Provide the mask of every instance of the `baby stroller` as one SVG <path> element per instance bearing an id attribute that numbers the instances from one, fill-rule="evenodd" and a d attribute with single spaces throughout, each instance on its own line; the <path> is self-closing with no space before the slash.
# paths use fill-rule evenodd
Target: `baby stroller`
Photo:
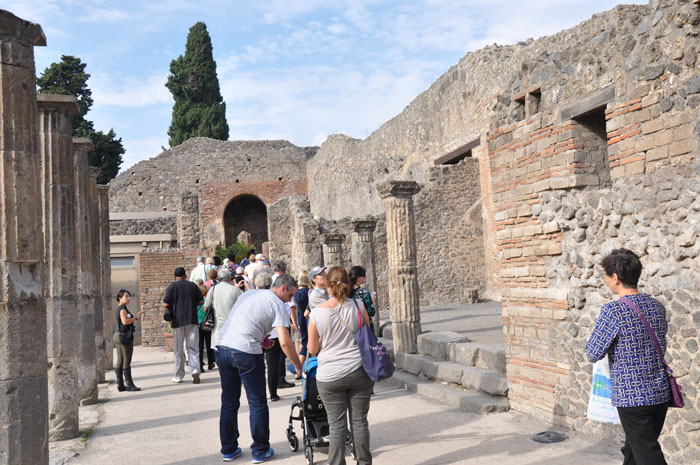
<path id="1" fill-rule="evenodd" d="M 297 397 L 291 407 L 289 419 L 289 425 L 286 431 L 288 441 L 291 451 L 296 452 L 299 447 L 299 441 L 293 427 L 293 421 L 300 421 L 303 435 L 303 444 L 306 461 L 308 465 L 313 465 L 313 450 L 318 447 L 328 447 L 329 425 L 325 408 L 317 389 L 316 378 L 316 371 L 318 364 L 316 357 L 311 357 L 305 361 L 302 377 L 302 395 Z M 355 453 L 351 429 L 346 438 L 346 445 L 349 449 L 353 458 L 355 458 Z"/>

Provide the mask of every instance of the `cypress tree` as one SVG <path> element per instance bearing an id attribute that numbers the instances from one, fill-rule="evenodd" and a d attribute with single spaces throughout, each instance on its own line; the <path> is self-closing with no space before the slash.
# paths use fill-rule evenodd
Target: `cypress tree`
<path id="1" fill-rule="evenodd" d="M 173 107 L 171 124 L 168 133 L 170 147 L 178 145 L 192 137 L 207 137 L 226 141 L 229 136 L 229 130 L 225 114 L 226 106 L 221 95 L 216 70 L 216 64 L 213 57 L 211 40 L 204 22 L 197 22 L 189 31 L 186 44 L 185 53 L 170 63 L 170 74 L 166 86 L 173 96 L 175 102 Z"/>

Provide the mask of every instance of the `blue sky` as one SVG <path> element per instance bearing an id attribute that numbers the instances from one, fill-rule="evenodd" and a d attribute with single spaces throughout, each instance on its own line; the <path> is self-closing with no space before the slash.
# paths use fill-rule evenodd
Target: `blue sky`
<path id="1" fill-rule="evenodd" d="M 467 53 L 490 43 L 508 44 L 553 33 L 575 25 L 618 4 L 613 0 L 427 0 L 405 1 L 379 0 L 260 0 L 256 1 L 190 0 L 113 1 L 91 0 L 8 0 L 2 7 L 22 18 L 41 24 L 47 37 L 47 47 L 35 47 L 37 74 L 63 54 L 79 56 L 86 64 L 95 103 L 87 116 L 103 132 L 113 127 L 127 149 L 122 169 L 160 153 L 162 146 L 168 147 L 167 130 L 171 120 L 172 99 L 165 85 L 171 60 L 183 53 L 188 30 L 196 21 L 204 21 L 211 35 L 222 94 L 226 102 L 230 139 L 286 139 L 299 146 L 320 145 L 329 134 L 340 133 L 362 139 L 404 109 L 412 100 Z M 633 0 L 624 3 L 648 3 L 644 0 Z"/>

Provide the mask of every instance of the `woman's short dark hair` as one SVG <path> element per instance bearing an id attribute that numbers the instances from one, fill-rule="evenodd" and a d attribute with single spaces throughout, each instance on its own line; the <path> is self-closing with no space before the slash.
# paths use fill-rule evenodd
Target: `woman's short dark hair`
<path id="1" fill-rule="evenodd" d="M 642 265 L 639 259 L 635 253 L 627 249 L 616 249 L 602 259 L 601 264 L 607 276 L 616 275 L 625 288 L 636 288 L 642 271 Z"/>
<path id="2" fill-rule="evenodd" d="M 232 252 L 227 255 L 227 257 L 228 259 L 232 266 L 236 261 L 236 257 L 235 253 Z"/>
<path id="3" fill-rule="evenodd" d="M 217 266 L 217 267 L 221 265 L 222 261 L 220 257 L 216 255 L 215 254 L 213 258 L 214 262 L 214 265 Z"/>
<path id="4" fill-rule="evenodd" d="M 130 291 L 125 289 L 120 289 L 117 294 L 116 297 L 117 302 L 119 302 L 124 295 L 128 293 L 130 297 L 132 295 Z"/>
<path id="5" fill-rule="evenodd" d="M 255 249 L 252 249 L 248 250 L 248 252 L 246 256 L 246 258 L 250 258 L 251 255 L 256 255 L 256 251 Z"/>
<path id="6" fill-rule="evenodd" d="M 359 266 L 354 266 L 352 267 L 351 267 L 348 273 L 350 281 L 350 284 L 351 288 L 354 287 L 358 279 L 362 277 L 366 277 L 366 271 L 363 267 Z"/>

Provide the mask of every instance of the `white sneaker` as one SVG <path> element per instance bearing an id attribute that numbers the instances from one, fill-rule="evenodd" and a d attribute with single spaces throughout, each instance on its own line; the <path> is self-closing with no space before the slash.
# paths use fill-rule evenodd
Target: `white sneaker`
<path id="1" fill-rule="evenodd" d="M 182 378 L 177 377 L 173 377 L 171 380 L 172 383 L 181 383 L 183 382 Z"/>

